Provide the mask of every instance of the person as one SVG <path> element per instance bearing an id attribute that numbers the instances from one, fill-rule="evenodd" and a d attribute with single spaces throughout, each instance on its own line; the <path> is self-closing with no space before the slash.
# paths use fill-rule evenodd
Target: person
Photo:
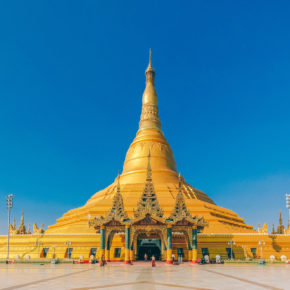
<path id="1" fill-rule="evenodd" d="M 144 259 L 146 262 L 148 258 L 147 253 L 145 253 L 144 258 Z"/>
<path id="2" fill-rule="evenodd" d="M 104 256 L 102 254 L 101 259 L 100 266 L 104 266 L 105 265 Z"/>
<path id="3" fill-rule="evenodd" d="M 172 254 L 172 260 L 173 264 L 175 260 L 175 256 L 173 252 Z"/>
<path id="4" fill-rule="evenodd" d="M 152 267 L 155 267 L 155 257 L 156 256 L 152 255 Z"/>

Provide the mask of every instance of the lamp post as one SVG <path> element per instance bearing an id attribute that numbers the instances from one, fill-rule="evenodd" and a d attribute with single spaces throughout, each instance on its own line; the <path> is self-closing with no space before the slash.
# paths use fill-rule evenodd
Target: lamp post
<path id="1" fill-rule="evenodd" d="M 71 258 L 70 255 L 70 247 L 72 244 L 72 242 L 70 241 L 65 241 L 65 245 L 67 245 L 68 246 L 67 251 L 67 258 L 71 259 L 69 258 Z"/>
<path id="2" fill-rule="evenodd" d="M 14 198 L 13 194 L 9 194 L 7 197 L 7 201 L 8 217 L 8 232 L 7 249 L 7 260 L 9 260 L 9 249 L 10 243 L 9 245 L 10 241 L 10 222 L 11 210 L 13 206 L 13 196 Z"/>
<path id="3" fill-rule="evenodd" d="M 287 194 L 286 192 L 286 207 L 288 210 L 288 228 L 290 225 L 290 194 Z"/>
<path id="4" fill-rule="evenodd" d="M 231 246 L 231 260 L 233 260 L 233 245 L 237 244 L 233 241 L 229 241 L 228 244 L 229 245 Z"/>
<path id="5" fill-rule="evenodd" d="M 263 259 L 263 255 L 262 248 L 266 243 L 265 241 L 259 241 L 258 245 L 259 244 L 260 245 L 261 255 L 261 259 Z"/>

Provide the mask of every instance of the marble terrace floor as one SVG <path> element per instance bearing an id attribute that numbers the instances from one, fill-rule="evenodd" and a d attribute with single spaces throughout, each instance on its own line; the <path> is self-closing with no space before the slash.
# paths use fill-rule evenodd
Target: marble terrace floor
<path id="1" fill-rule="evenodd" d="M 241 289 L 290 289 L 290 265 L 198 265 L 187 263 L 177 266 L 169 265 L 159 262 L 154 269 L 150 263 L 138 262 L 133 265 L 125 265 L 122 263 L 110 263 L 104 267 L 100 267 L 99 264 L 93 265 L 84 264 L 80 265 L 46 265 L 12 264 L 8 265 L 4 264 L 0 264 L 0 289 L 70 289 L 76 290 L 103 289 L 110 289 L 114 290 L 123 289 L 147 289 L 151 290 L 158 289 Z"/>

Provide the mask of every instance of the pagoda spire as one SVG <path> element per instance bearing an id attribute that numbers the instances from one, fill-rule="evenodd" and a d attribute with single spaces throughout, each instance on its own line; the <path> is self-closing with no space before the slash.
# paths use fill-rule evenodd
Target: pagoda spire
<path id="1" fill-rule="evenodd" d="M 172 151 L 161 129 L 161 124 L 158 111 L 158 97 L 154 85 L 155 71 L 152 65 L 152 53 L 150 49 L 149 56 L 149 61 L 148 66 L 145 72 L 146 80 L 146 86 L 142 98 L 142 108 L 139 125 L 139 128 L 135 138 L 127 152 L 126 158 L 123 166 L 122 179 L 125 183 L 133 177 L 138 179 L 138 182 L 142 183 L 145 179 L 147 167 L 147 155 L 149 148 L 154 155 L 151 161 L 152 168 L 152 172 L 155 171 L 161 179 L 168 173 L 172 174 L 175 183 L 177 179 L 176 165 Z M 158 169 L 158 173 L 154 170 Z"/>
<path id="2" fill-rule="evenodd" d="M 145 72 L 146 80 L 146 87 L 143 94 L 142 101 L 142 111 L 139 126 L 139 130 L 146 129 L 156 129 L 161 130 L 161 123 L 159 119 L 158 108 L 158 99 L 156 91 L 154 85 L 155 71 L 152 66 L 152 52 L 150 48 L 149 57 L 149 63 L 147 68 Z"/>
<path id="3" fill-rule="evenodd" d="M 282 211 L 280 210 L 279 220 L 279 224 L 277 228 L 277 233 L 279 234 L 283 234 L 285 229 L 283 224 L 282 215 Z"/>
<path id="4" fill-rule="evenodd" d="M 22 210 L 21 222 L 19 227 L 17 231 L 18 234 L 26 234 L 26 228 L 24 224 L 24 211 Z"/>
<path id="5" fill-rule="evenodd" d="M 181 176 L 179 173 L 179 183 L 178 192 L 176 196 L 176 199 L 174 208 L 169 218 L 171 220 L 172 220 L 176 221 L 186 217 L 188 217 L 192 218 L 191 214 L 190 213 L 187 209 L 184 196 L 182 192 L 182 187 L 183 181 Z"/>
<path id="6" fill-rule="evenodd" d="M 115 194 L 114 194 L 112 206 L 109 212 L 105 218 L 105 220 L 111 220 L 112 218 L 116 220 L 124 222 L 123 221 L 129 218 L 128 217 L 128 216 L 124 209 L 123 199 L 122 196 L 120 186 L 120 176 L 118 173 L 117 181 L 117 185 Z"/>
<path id="7" fill-rule="evenodd" d="M 147 80 L 147 74 L 148 72 L 152 72 L 153 73 L 153 77 L 152 81 L 154 82 L 155 71 L 154 70 L 152 66 L 152 52 L 150 47 L 149 54 L 149 63 L 147 68 L 145 72 L 146 78 Z M 149 74 L 148 75 L 149 77 Z"/>
<path id="8" fill-rule="evenodd" d="M 279 223 L 280 226 L 284 225 L 283 224 L 282 216 L 282 212 L 280 209 Z"/>
<path id="9" fill-rule="evenodd" d="M 21 223 L 21 225 L 24 225 L 24 211 L 22 210 Z"/>
<path id="10" fill-rule="evenodd" d="M 274 224 L 272 224 L 272 234 L 275 234 L 276 233 Z"/>
<path id="11" fill-rule="evenodd" d="M 117 187 L 116 194 L 120 194 L 120 176 L 118 172 L 117 181 Z"/>
<path id="12" fill-rule="evenodd" d="M 157 197 L 152 180 L 151 164 L 150 162 L 151 154 L 149 149 L 148 157 L 147 170 L 147 174 L 145 183 L 144 188 L 138 203 L 137 205 L 137 209 L 135 210 L 134 208 L 134 217 L 137 218 L 141 216 L 145 216 L 147 214 L 155 215 L 159 217 L 163 217 L 163 211 L 160 207 L 159 201 L 158 201 Z"/>

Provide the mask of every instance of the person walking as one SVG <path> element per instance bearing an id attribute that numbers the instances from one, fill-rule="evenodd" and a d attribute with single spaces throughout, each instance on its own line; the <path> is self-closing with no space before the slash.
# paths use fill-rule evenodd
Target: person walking
<path id="1" fill-rule="evenodd" d="M 175 256 L 173 252 L 172 254 L 172 260 L 173 264 L 175 260 Z"/>
<path id="2" fill-rule="evenodd" d="M 155 257 L 156 256 L 152 255 L 152 267 L 155 267 Z"/>
<path id="3" fill-rule="evenodd" d="M 144 259 L 146 262 L 148 258 L 147 253 L 145 253 L 144 258 Z"/>

